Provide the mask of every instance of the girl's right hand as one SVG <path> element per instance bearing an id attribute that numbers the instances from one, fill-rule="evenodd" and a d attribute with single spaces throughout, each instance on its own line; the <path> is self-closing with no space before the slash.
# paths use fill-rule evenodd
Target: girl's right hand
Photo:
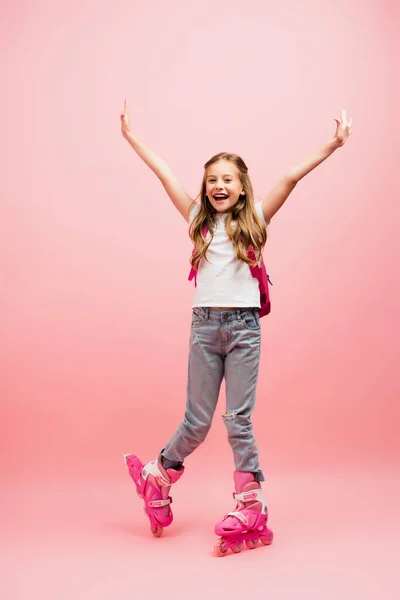
<path id="1" fill-rule="evenodd" d="M 131 130 L 129 120 L 129 113 L 126 99 L 125 98 L 124 105 L 124 110 L 123 115 L 122 113 L 120 117 L 121 119 L 121 131 L 124 138 L 126 138 L 132 133 Z"/>

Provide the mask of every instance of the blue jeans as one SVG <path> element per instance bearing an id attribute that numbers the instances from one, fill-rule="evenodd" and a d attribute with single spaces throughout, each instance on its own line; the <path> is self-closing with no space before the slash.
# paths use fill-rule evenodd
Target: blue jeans
<path id="1" fill-rule="evenodd" d="M 160 454 L 165 468 L 177 468 L 205 439 L 210 429 L 217 403 L 223 376 L 226 383 L 226 412 L 222 416 L 228 432 L 228 439 L 233 451 L 235 468 L 241 471 L 253 472 L 257 481 L 264 481 L 264 477 L 259 465 L 258 451 L 252 427 L 251 414 L 255 405 L 260 352 L 261 334 L 259 308 L 238 308 L 233 310 L 219 311 L 207 307 L 193 308 L 191 327 L 186 409 L 183 421 Z"/>

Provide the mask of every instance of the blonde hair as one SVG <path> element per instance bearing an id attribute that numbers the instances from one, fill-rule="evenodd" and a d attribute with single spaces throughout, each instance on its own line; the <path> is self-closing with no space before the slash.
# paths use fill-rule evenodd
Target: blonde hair
<path id="1" fill-rule="evenodd" d="M 225 221 L 225 227 L 228 235 L 234 246 L 237 259 L 255 267 L 255 263 L 248 258 L 247 251 L 249 245 L 253 246 L 257 262 L 262 260 L 262 251 L 266 243 L 267 237 L 266 228 L 260 220 L 256 212 L 252 185 L 248 173 L 248 169 L 242 158 L 236 154 L 226 153 L 219 153 L 211 158 L 204 166 L 204 173 L 200 195 L 201 201 L 199 210 L 189 228 L 189 235 L 196 249 L 190 259 L 191 266 L 195 268 L 198 261 L 203 257 L 209 262 L 206 256 L 206 252 L 212 240 L 216 223 L 216 211 L 206 195 L 206 170 L 212 165 L 221 160 L 229 161 L 237 167 L 239 178 L 245 194 L 239 196 L 238 200 L 227 212 L 227 217 Z M 207 243 L 202 234 L 202 229 L 205 224 L 211 234 L 211 240 Z M 197 202 L 194 200 L 190 207 L 189 213 Z M 236 228 L 232 227 L 232 222 L 236 222 Z"/>

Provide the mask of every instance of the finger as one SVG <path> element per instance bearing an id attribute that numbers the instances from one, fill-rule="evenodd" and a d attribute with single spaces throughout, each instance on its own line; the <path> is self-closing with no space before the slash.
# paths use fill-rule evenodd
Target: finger
<path id="1" fill-rule="evenodd" d="M 352 118 L 351 118 L 348 124 L 351 129 L 352 123 Z"/>

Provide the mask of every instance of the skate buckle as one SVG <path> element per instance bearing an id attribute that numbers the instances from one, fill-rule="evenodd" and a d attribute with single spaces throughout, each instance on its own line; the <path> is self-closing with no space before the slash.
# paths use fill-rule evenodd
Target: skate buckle
<path id="1" fill-rule="evenodd" d="M 237 511 L 233 511 L 226 514 L 225 519 L 228 517 L 232 516 L 237 518 L 242 524 L 246 526 L 248 525 L 248 521 L 247 517 L 244 513 Z"/>
<path id="2" fill-rule="evenodd" d="M 250 500 L 257 500 L 258 498 L 258 490 L 256 491 L 246 491 L 239 494 L 234 494 L 234 498 L 239 501 L 246 502 Z"/>
<path id="3" fill-rule="evenodd" d="M 160 508 L 169 505 L 171 502 L 171 498 L 166 498 L 168 499 L 157 500 L 153 500 L 148 503 L 150 507 L 155 508 Z"/>
<path id="4" fill-rule="evenodd" d="M 256 494 L 253 492 L 246 492 L 245 491 L 244 496 L 246 500 L 250 500 L 257 499 L 257 494 Z"/>

